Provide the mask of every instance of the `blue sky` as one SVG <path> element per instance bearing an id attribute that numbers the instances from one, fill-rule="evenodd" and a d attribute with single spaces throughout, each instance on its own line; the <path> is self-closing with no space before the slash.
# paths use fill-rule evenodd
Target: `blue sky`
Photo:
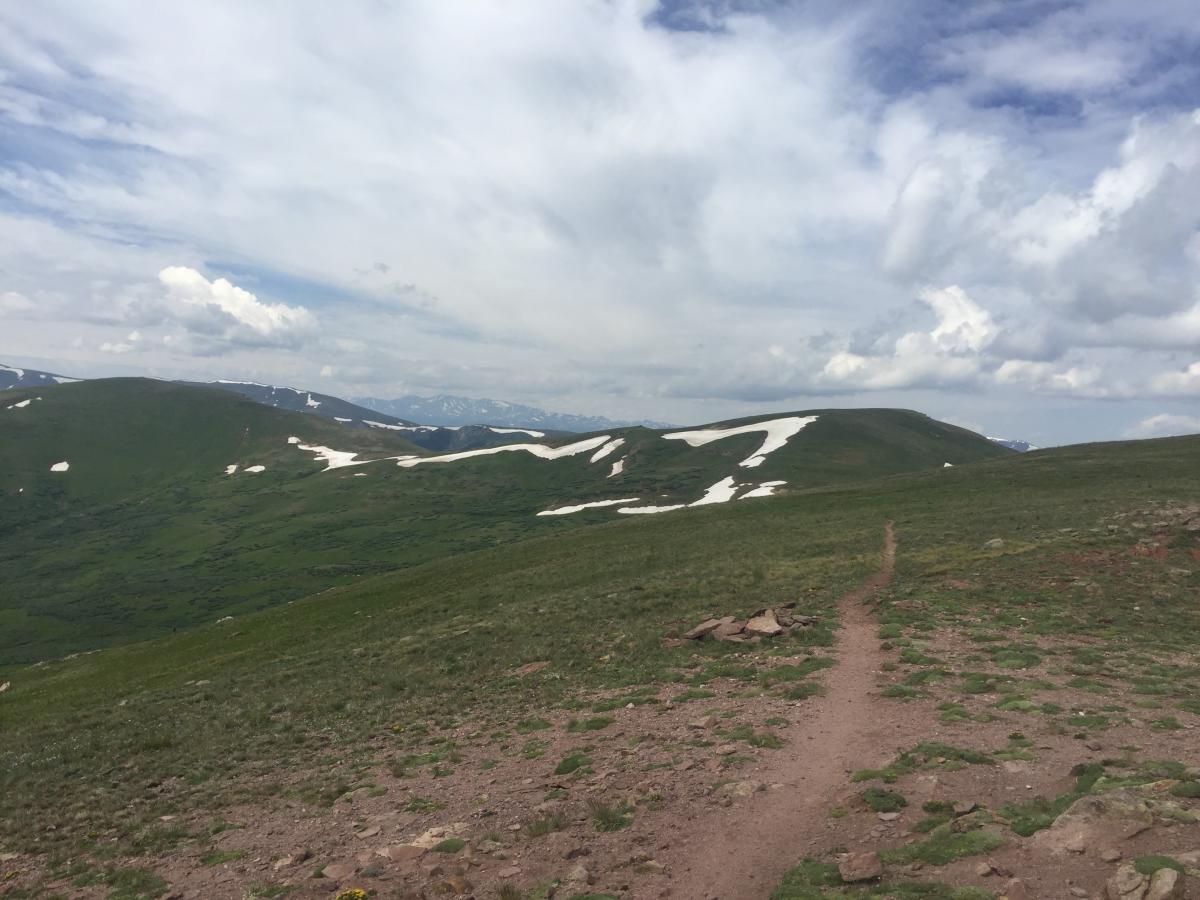
<path id="1" fill-rule="evenodd" d="M 612 416 L 695 422 L 776 409 L 837 405 L 913 407 L 981 430 L 1051 443 L 1200 430 L 1200 28 L 1192 2 L 1049 2 L 678 0 L 350 3 L 48 3 L 0 14 L 0 361 L 87 376 L 125 374 L 276 381 L 339 394 L 463 393 Z"/>

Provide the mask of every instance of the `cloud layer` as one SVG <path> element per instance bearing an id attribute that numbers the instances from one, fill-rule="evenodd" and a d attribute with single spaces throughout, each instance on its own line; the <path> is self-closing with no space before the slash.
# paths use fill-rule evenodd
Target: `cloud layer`
<path id="1" fill-rule="evenodd" d="M 1024 4 L 986 2 L 750 3 L 625 0 L 580 5 L 521 0 L 495 7 L 449 0 L 336 8 L 315 2 L 280 7 L 217 2 L 191 7 L 49 1 L 0 18 L 0 308 L 14 342 L 0 351 L 86 374 L 120 371 L 313 383 L 343 393 L 439 391 L 497 395 L 582 411 L 686 421 L 817 402 L 915 406 L 1042 442 L 1117 435 L 1150 415 L 1184 415 L 1200 393 L 1200 109 L 1200 29 L 1189 3 L 1168 1 L 1135 11 L 1118 0 Z M 1087 415 L 1063 416 L 1065 402 L 1085 405 Z"/>

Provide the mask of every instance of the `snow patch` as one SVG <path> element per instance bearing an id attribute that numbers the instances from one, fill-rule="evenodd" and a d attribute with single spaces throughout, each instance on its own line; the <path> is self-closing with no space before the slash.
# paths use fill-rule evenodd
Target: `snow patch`
<path id="1" fill-rule="evenodd" d="M 405 457 L 398 460 L 397 465 L 408 468 L 427 463 L 442 463 L 507 452 L 523 451 L 542 459 L 553 460 L 576 455 L 595 449 L 610 440 L 607 434 L 555 448 L 544 445 L 522 443 L 428 457 Z"/>
<path id="2" fill-rule="evenodd" d="M 287 443 L 290 445 L 296 445 L 300 444 L 301 440 L 299 437 L 293 436 L 287 437 Z"/>
<path id="3" fill-rule="evenodd" d="M 762 483 L 757 487 L 741 496 L 739 500 L 761 497 L 767 497 L 772 496 L 776 488 L 785 485 L 787 481 L 771 481 Z"/>
<path id="4" fill-rule="evenodd" d="M 706 489 L 704 497 L 688 505 L 692 507 L 727 502 L 735 496 L 740 486 L 735 483 L 733 476 L 729 476 Z"/>
<path id="5" fill-rule="evenodd" d="M 678 505 L 655 506 L 631 507 L 623 507 L 616 510 L 620 514 L 651 514 L 667 512 L 686 508 L 687 504 L 676 504 Z"/>
<path id="6" fill-rule="evenodd" d="M 77 383 L 81 381 L 81 379 L 72 378 L 63 376 L 51 376 L 57 384 L 64 384 Z"/>
<path id="7" fill-rule="evenodd" d="M 32 399 L 28 399 L 15 403 L 7 407 L 7 409 L 20 409 L 28 407 L 32 401 Z"/>
<path id="8" fill-rule="evenodd" d="M 589 462 L 594 463 L 604 458 L 625 444 L 625 439 L 621 438 L 617 438 L 610 441 L 603 446 L 592 455 Z"/>
<path id="9" fill-rule="evenodd" d="M 544 432 L 529 429 L 513 428 L 505 428 L 490 426 L 485 426 L 490 430 L 496 433 L 503 434 L 507 434 L 520 433 L 527 434 L 533 437 L 541 438 L 546 436 Z"/>
<path id="10" fill-rule="evenodd" d="M 636 502 L 641 498 L 634 498 L 628 498 L 611 500 L 595 501 L 581 504 L 562 507 L 538 512 L 536 516 L 554 516 L 570 514 L 591 508 L 597 508 Z"/>
<path id="11" fill-rule="evenodd" d="M 624 469 L 624 465 L 625 459 L 623 458 L 616 461 L 612 464 L 612 469 L 608 477 L 610 478 L 622 473 Z"/>
<path id="12" fill-rule="evenodd" d="M 254 473 L 256 474 L 265 471 L 266 467 L 263 465 L 255 465 L 247 467 L 244 471 L 247 473 Z"/>
<path id="13" fill-rule="evenodd" d="M 321 401 L 317 401 L 313 399 L 311 394 L 307 394 L 306 399 L 306 407 L 316 408 L 321 405 Z"/>
<path id="14" fill-rule="evenodd" d="M 948 462 L 944 462 L 943 467 L 944 468 L 953 467 L 953 464 Z"/>
<path id="15" fill-rule="evenodd" d="M 50 468 L 50 472 L 65 472 L 69 470 L 70 465 L 68 461 L 62 461 L 52 465 Z"/>
<path id="16" fill-rule="evenodd" d="M 17 379 L 23 378 L 24 374 L 24 370 L 19 368 L 15 368 L 3 365 L 0 365 L 0 370 L 7 371 L 14 373 Z"/>
<path id="17" fill-rule="evenodd" d="M 229 476 L 235 474 L 239 467 L 238 464 L 231 464 L 225 467 L 225 475 Z"/>
<path id="18" fill-rule="evenodd" d="M 417 425 L 413 426 L 399 425 L 395 425 L 369 420 L 363 420 L 364 424 L 373 427 L 396 431 L 408 431 L 429 432 L 441 430 L 459 430 L 460 426 L 439 426 Z"/>
<path id="19" fill-rule="evenodd" d="M 353 421 L 353 418 L 336 417 L 335 415 L 334 420 L 343 423 L 348 423 Z"/>
<path id="20" fill-rule="evenodd" d="M 762 444 L 751 456 L 739 463 L 741 467 L 751 468 L 759 466 L 769 454 L 785 446 L 788 440 L 818 418 L 814 416 L 801 417 L 793 416 L 727 428 L 704 429 L 682 432 L 676 432 L 663 435 L 664 439 L 685 441 L 689 446 L 696 447 L 732 436 L 763 431 L 766 436 Z"/>

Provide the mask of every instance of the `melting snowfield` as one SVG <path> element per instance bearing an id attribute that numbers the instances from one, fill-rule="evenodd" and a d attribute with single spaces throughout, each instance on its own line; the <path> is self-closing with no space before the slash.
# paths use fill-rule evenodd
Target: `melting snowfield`
<path id="1" fill-rule="evenodd" d="M 42 399 L 39 397 L 37 398 L 30 398 L 13 404 L 6 407 L 6 409 L 22 409 L 28 407 L 31 403 L 33 399 Z"/>
<path id="2" fill-rule="evenodd" d="M 69 470 L 70 465 L 68 461 L 62 461 L 52 465 L 50 468 L 50 472 L 65 472 Z"/>
<path id="3" fill-rule="evenodd" d="M 427 457 L 418 457 L 400 458 L 396 464 L 402 467 L 409 468 L 428 463 L 444 463 L 507 452 L 526 452 L 542 459 L 553 460 L 573 456 L 595 449 L 610 440 L 607 434 L 555 448 L 540 444 L 522 443 Z"/>
<path id="4" fill-rule="evenodd" d="M 537 513 L 537 516 L 554 516 L 570 514 L 591 508 L 597 508 L 636 502 L 641 498 L 630 498 L 596 501 L 542 511 Z"/>
<path id="5" fill-rule="evenodd" d="M 762 444 L 751 456 L 740 462 L 739 466 L 749 468 L 756 467 L 762 463 L 769 454 L 785 446 L 788 440 L 816 420 L 817 416 L 798 417 L 793 416 L 721 429 L 704 429 L 666 434 L 662 438 L 669 440 L 682 440 L 692 447 L 697 447 L 732 436 L 757 432 L 764 432 L 766 436 Z"/>
<path id="6" fill-rule="evenodd" d="M 357 452 L 335 450 L 329 447 L 303 444 L 298 437 L 288 437 L 288 443 L 313 454 L 315 461 L 327 463 L 324 471 L 393 459 L 398 467 L 407 468 L 433 463 L 448 463 L 503 453 L 524 452 L 545 460 L 563 459 L 591 452 L 589 463 L 597 463 L 627 444 L 626 439 L 600 435 L 557 447 L 534 443 L 519 443 L 430 456 L 409 455 L 376 459 L 359 459 Z M 616 513 L 628 515 L 653 514 L 744 499 L 771 497 L 786 481 L 739 483 L 732 474 L 707 488 L 702 497 L 690 503 L 660 505 L 632 506 L 639 498 L 586 501 L 537 512 L 537 516 L 555 516 L 572 514 L 587 509 L 617 506 Z M 753 468 L 762 464 L 770 454 L 786 445 L 788 440 L 816 420 L 817 416 L 792 416 L 726 428 L 712 428 L 664 434 L 663 439 L 683 441 L 694 448 L 732 436 L 760 432 L 765 435 L 763 442 L 753 454 L 740 462 L 739 467 Z M 432 430 L 434 426 L 402 426 L 364 420 L 364 424 L 395 431 L 416 430 Z M 612 462 L 608 479 L 624 471 L 625 457 Z M 544 433 L 529 430 L 491 428 L 498 433 L 526 433 L 540 436 Z M 262 471 L 261 467 L 252 467 L 244 471 Z"/>

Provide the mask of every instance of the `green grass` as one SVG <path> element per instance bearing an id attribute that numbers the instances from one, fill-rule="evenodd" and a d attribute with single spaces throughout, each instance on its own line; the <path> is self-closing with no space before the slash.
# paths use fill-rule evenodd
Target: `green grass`
<path id="1" fill-rule="evenodd" d="M 836 865 L 812 859 L 806 859 L 786 874 L 783 880 L 772 893 L 770 900 L 817 900 L 840 897 L 875 898 L 891 898 L 895 900 L 992 900 L 993 894 L 977 888 L 913 882 L 888 882 L 872 885 L 843 885 Z"/>
<path id="2" fill-rule="evenodd" d="M 1151 875 L 1158 870 L 1166 868 L 1174 870 L 1182 875 L 1186 874 L 1184 866 L 1172 857 L 1163 855 L 1142 855 L 1133 860 L 1134 868 L 1143 875 Z"/>
<path id="3" fill-rule="evenodd" d="M 960 833 L 952 831 L 948 824 L 933 829 L 927 839 L 911 843 L 901 847 L 885 851 L 879 855 L 885 862 L 893 864 L 909 864 L 917 862 L 928 865 L 942 866 L 964 857 L 986 853 L 1005 845 L 1005 839 L 997 833 L 980 829 Z"/>
<path id="4" fill-rule="evenodd" d="M 633 809 L 626 802 L 619 802 L 610 804 L 593 799 L 588 801 L 588 808 L 596 830 L 603 832 L 611 832 L 623 829 L 633 823 Z"/>
<path id="5" fill-rule="evenodd" d="M 875 812 L 893 812 L 901 810 L 908 805 L 906 799 L 900 793 L 880 788 L 872 787 L 863 792 L 863 797 L 868 806 Z"/>

